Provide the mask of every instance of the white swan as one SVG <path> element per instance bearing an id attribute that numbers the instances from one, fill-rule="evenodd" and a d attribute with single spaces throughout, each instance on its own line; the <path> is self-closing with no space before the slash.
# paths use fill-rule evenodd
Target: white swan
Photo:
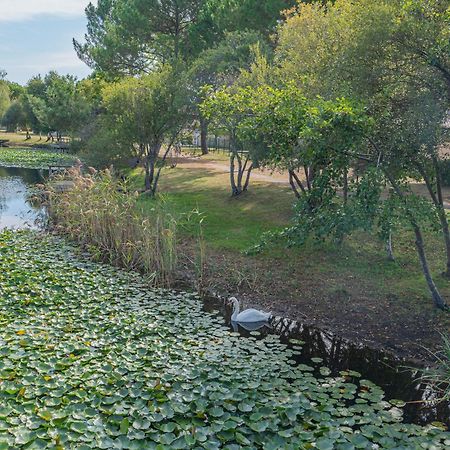
<path id="1" fill-rule="evenodd" d="M 231 322 L 244 323 L 267 322 L 271 316 L 271 312 L 267 313 L 253 309 L 248 309 L 240 312 L 240 306 L 239 302 L 235 297 L 231 297 L 229 300 L 233 305 L 233 313 L 231 317 Z"/>

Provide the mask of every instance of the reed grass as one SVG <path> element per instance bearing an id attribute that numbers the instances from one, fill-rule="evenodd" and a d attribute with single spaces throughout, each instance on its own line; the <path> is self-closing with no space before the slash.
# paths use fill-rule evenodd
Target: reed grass
<path id="1" fill-rule="evenodd" d="M 439 351 L 435 352 L 429 351 L 429 352 L 435 361 L 434 365 L 424 370 L 419 378 L 419 380 L 432 386 L 434 390 L 438 395 L 439 398 L 433 400 L 437 403 L 442 402 L 450 402 L 450 335 L 446 334 L 442 334 L 442 345 Z"/>
<path id="2" fill-rule="evenodd" d="M 48 199 L 49 221 L 53 228 L 65 234 L 85 247 L 92 254 L 99 259 L 132 270 L 137 270 L 149 275 L 153 285 L 166 287 L 172 284 L 177 266 L 178 255 L 177 236 L 177 219 L 165 209 L 163 201 L 155 202 L 154 208 L 144 213 L 140 205 L 138 193 L 129 191 L 127 182 L 115 178 L 109 170 L 98 172 L 91 168 L 87 174 L 83 174 L 79 167 L 74 167 L 62 175 L 52 178 L 46 185 L 46 194 Z M 62 180 L 70 180 L 69 187 L 65 192 L 61 192 Z"/>

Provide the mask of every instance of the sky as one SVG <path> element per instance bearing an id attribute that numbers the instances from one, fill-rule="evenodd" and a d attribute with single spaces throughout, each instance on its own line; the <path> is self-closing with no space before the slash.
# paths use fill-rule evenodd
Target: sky
<path id="1" fill-rule="evenodd" d="M 78 58 L 73 48 L 72 39 L 82 40 L 86 29 L 86 20 L 84 9 L 89 4 L 89 0 L 0 0 L 0 70 L 6 70 L 8 80 L 24 84 L 33 76 L 37 74 L 45 74 L 51 70 L 56 70 L 63 75 L 69 73 L 81 78 L 85 77 L 90 73 L 90 69 Z"/>

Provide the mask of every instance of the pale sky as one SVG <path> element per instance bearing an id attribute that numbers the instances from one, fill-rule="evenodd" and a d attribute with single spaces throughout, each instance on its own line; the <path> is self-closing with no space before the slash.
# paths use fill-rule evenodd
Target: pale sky
<path id="1" fill-rule="evenodd" d="M 61 74 L 71 73 L 80 78 L 87 76 L 90 72 L 89 68 L 79 60 L 73 48 L 72 38 L 82 39 L 86 28 L 85 7 L 89 4 L 89 0 L 0 0 L 0 69 L 4 69 L 8 73 L 7 79 L 21 83 L 24 83 L 34 75 L 39 73 L 43 75 L 51 70 L 56 70 Z"/>

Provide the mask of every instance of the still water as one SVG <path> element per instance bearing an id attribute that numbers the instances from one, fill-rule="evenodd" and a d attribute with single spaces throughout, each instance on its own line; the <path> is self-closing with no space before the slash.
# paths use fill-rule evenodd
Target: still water
<path id="1" fill-rule="evenodd" d="M 21 229 L 25 228 L 32 229 L 38 228 L 44 213 L 40 207 L 32 205 L 29 200 L 30 188 L 34 185 L 43 181 L 43 172 L 38 170 L 0 167 L 0 229 L 8 228 Z"/>
<path id="2" fill-rule="evenodd" d="M 280 336 L 280 341 L 291 347 L 291 340 L 302 341 L 302 352 L 293 358 L 297 364 L 306 364 L 316 368 L 315 375 L 320 377 L 319 366 L 325 366 L 331 370 L 331 375 L 337 376 L 348 370 L 360 372 L 362 379 L 368 379 L 382 388 L 386 395 L 387 400 L 397 399 L 406 402 L 404 409 L 404 422 L 424 425 L 436 421 L 446 424 L 450 429 L 450 404 L 446 402 L 435 403 L 435 399 L 440 397 L 430 386 L 419 381 L 420 369 L 416 363 L 400 359 L 387 352 L 371 348 L 364 345 L 344 340 L 330 332 L 306 325 L 302 323 L 279 317 L 271 319 L 269 325 L 258 330 L 259 335 L 236 325 L 232 326 L 231 321 L 232 308 L 221 300 L 213 298 L 204 298 L 204 309 L 209 312 L 215 312 L 223 317 L 226 324 L 245 337 L 260 339 L 269 334 L 276 334 Z M 320 358 L 322 362 L 315 364 L 311 358 Z"/>

